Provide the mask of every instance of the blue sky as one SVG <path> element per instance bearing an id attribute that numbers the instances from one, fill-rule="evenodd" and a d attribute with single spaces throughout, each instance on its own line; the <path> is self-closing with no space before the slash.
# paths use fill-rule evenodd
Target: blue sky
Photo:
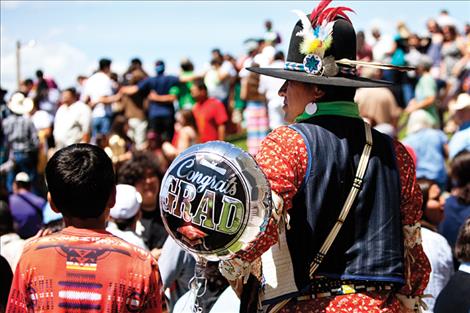
<path id="1" fill-rule="evenodd" d="M 15 41 L 19 40 L 24 43 L 32 39 L 36 41 L 36 46 L 22 48 L 22 77 L 32 76 L 38 67 L 56 78 L 60 86 L 65 87 L 74 84 L 75 77 L 80 74 L 90 74 L 100 57 L 110 57 L 113 61 L 113 69 L 119 73 L 126 68 L 130 59 L 137 56 L 142 59 L 147 70 L 152 73 L 152 64 L 157 59 L 166 59 L 168 71 L 176 74 L 180 58 L 189 57 L 199 70 L 208 59 L 211 48 L 217 47 L 236 56 L 243 54 L 243 39 L 263 35 L 264 21 L 269 18 L 273 21 L 274 28 L 281 33 L 284 41 L 280 48 L 285 51 L 292 27 L 298 17 L 289 11 L 297 9 L 309 12 L 319 1 L 163 1 L 103 1 L 99 2 L 83 1 L 1 1 L 1 72 L 0 82 L 3 87 L 11 90 L 15 85 Z M 332 4 L 352 7 L 358 15 L 350 15 L 356 30 L 369 30 L 373 24 L 382 28 L 383 32 L 393 34 L 397 21 L 404 20 L 413 32 L 423 33 L 426 19 L 437 16 L 442 7 L 448 9 L 451 15 L 463 24 L 469 22 L 470 6 L 468 1 L 336 1 Z"/>

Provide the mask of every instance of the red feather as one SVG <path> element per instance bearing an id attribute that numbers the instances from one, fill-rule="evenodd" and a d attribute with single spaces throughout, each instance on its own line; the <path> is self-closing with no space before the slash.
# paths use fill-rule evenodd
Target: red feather
<path id="1" fill-rule="evenodd" d="M 313 9 L 312 13 L 310 15 L 310 19 L 312 23 L 312 25 L 315 25 L 318 17 L 325 9 L 331 2 L 333 0 L 322 0 L 318 5 L 317 7 Z"/>
<path id="2" fill-rule="evenodd" d="M 337 16 L 340 16 L 344 18 L 348 21 L 351 22 L 349 18 L 346 13 L 347 12 L 354 12 L 353 10 L 347 7 L 336 7 L 334 8 L 329 8 L 323 11 L 318 18 L 317 23 L 317 24 L 321 24 L 325 19 L 328 22 L 334 21 Z"/>

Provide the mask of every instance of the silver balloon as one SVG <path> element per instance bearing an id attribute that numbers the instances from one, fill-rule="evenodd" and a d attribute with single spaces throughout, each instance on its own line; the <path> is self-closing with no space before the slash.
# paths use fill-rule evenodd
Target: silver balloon
<path id="1" fill-rule="evenodd" d="M 207 260 L 212 261 L 228 259 L 244 248 L 266 229 L 271 212 L 271 193 L 268 180 L 251 155 L 231 144 L 219 141 L 215 141 L 203 144 L 195 145 L 180 154 L 173 162 L 163 178 L 160 194 L 160 203 L 161 213 L 165 227 L 169 233 L 183 249 Z"/>

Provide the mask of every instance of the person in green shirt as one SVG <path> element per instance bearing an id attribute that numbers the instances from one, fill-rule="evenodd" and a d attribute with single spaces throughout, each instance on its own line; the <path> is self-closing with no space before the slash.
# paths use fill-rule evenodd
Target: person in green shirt
<path id="1" fill-rule="evenodd" d="M 422 57 L 417 68 L 417 73 L 420 77 L 417 84 L 415 88 L 415 96 L 409 103 L 404 112 L 411 113 L 418 110 L 424 110 L 429 113 L 433 120 L 433 127 L 437 127 L 440 125 L 440 121 L 436 104 L 437 94 L 437 85 L 435 80 L 432 76 L 430 72 L 432 65 L 432 60 L 427 56 L 422 56 Z"/>
<path id="2" fill-rule="evenodd" d="M 193 84 L 191 80 L 187 81 L 183 79 L 178 85 L 174 86 L 170 89 L 169 94 L 174 95 L 177 97 L 179 109 L 189 109 L 189 111 L 193 107 L 195 102 L 191 95 L 190 90 Z M 192 63 L 189 59 L 183 59 L 180 64 L 181 69 L 181 73 L 180 77 L 185 78 L 184 77 L 190 78 L 194 76 L 194 67 Z"/>

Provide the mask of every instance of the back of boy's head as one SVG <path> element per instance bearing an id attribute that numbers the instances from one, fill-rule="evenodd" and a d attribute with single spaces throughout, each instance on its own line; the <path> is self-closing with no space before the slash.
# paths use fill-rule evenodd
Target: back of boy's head
<path id="1" fill-rule="evenodd" d="M 102 149 L 96 146 L 88 144 L 74 144 L 58 151 L 53 156 L 48 162 L 46 168 L 46 179 L 49 193 L 56 208 L 66 217 L 87 218 L 95 218 L 100 216 L 106 208 L 110 196 L 114 189 L 115 183 L 115 176 L 111 159 L 107 155 Z"/>

